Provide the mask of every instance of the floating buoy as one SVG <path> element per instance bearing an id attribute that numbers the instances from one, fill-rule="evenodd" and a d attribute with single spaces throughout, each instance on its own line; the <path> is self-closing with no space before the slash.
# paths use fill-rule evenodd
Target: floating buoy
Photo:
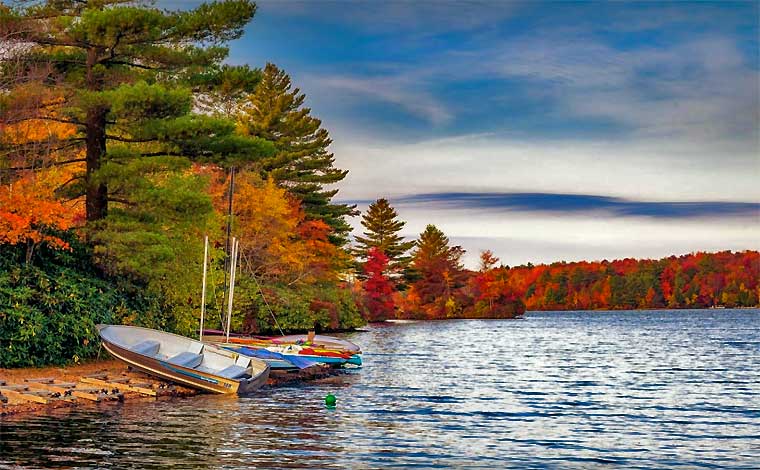
<path id="1" fill-rule="evenodd" d="M 325 398 L 325 403 L 326 407 L 330 409 L 334 409 L 336 406 L 336 401 L 337 403 L 336 397 L 332 394 L 328 394 Z"/>

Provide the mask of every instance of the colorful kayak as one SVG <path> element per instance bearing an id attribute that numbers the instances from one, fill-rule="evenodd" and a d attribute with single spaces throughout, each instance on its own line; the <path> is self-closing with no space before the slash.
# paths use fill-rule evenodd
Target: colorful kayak
<path id="1" fill-rule="evenodd" d="M 299 368 L 304 368 L 316 363 L 337 366 L 348 364 L 362 366 L 361 355 L 344 351 L 304 346 L 293 344 L 276 344 L 268 341 L 251 338 L 231 338 L 229 343 L 223 342 L 222 338 L 208 338 L 204 337 L 204 341 L 209 341 L 228 350 L 238 351 L 242 354 L 249 355 L 254 351 L 265 351 L 272 353 L 279 354 L 281 358 Z M 260 354 L 258 357 L 266 361 L 273 367 L 273 363 Z"/>
<path id="2" fill-rule="evenodd" d="M 287 358 L 296 357 L 306 358 L 316 362 L 338 366 L 345 364 L 349 364 L 361 366 L 362 364 L 361 354 L 354 354 L 348 351 L 335 350 L 296 344 L 272 344 L 274 345 L 264 346 L 265 349 L 282 354 Z"/>

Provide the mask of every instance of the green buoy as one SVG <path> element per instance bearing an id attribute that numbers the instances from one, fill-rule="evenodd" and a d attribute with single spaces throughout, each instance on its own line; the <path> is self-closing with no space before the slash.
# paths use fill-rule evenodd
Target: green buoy
<path id="1" fill-rule="evenodd" d="M 336 406 L 336 401 L 337 403 L 336 397 L 332 394 L 328 394 L 325 398 L 325 404 L 328 409 L 334 409 Z"/>

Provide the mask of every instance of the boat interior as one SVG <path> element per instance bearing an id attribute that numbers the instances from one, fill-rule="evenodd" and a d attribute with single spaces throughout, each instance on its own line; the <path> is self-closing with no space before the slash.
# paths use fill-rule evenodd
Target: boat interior
<path id="1" fill-rule="evenodd" d="M 101 335 L 110 342 L 138 354 L 156 359 L 166 363 L 234 380 L 246 379 L 258 374 L 266 368 L 266 364 L 259 361 L 254 361 L 250 358 L 187 338 L 153 330 L 131 327 L 108 326 L 101 331 Z"/>

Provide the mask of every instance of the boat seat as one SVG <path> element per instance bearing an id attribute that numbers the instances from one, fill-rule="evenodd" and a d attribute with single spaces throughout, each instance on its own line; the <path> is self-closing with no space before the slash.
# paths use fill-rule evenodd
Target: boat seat
<path id="1" fill-rule="evenodd" d="M 248 374 L 248 368 L 240 366 L 236 364 L 227 367 L 218 372 L 214 374 L 229 379 L 238 379 Z"/>
<path id="2" fill-rule="evenodd" d="M 204 348 L 204 344 L 199 342 L 193 341 L 188 348 L 188 351 L 195 354 L 201 354 Z"/>
<path id="3" fill-rule="evenodd" d="M 201 363 L 203 359 L 203 355 L 186 351 L 171 357 L 167 359 L 167 362 L 184 367 L 189 368 L 194 368 L 198 367 Z"/>
<path id="4" fill-rule="evenodd" d="M 160 342 L 153 340 L 145 340 L 129 348 L 133 352 L 143 355 L 150 356 L 155 356 L 160 348 Z"/>
<path id="5" fill-rule="evenodd" d="M 232 365 L 227 367 L 216 373 L 216 375 L 230 379 L 235 379 L 240 378 L 248 374 L 248 369 L 250 366 L 251 360 L 249 357 L 240 355 L 236 358 L 236 362 Z"/>

